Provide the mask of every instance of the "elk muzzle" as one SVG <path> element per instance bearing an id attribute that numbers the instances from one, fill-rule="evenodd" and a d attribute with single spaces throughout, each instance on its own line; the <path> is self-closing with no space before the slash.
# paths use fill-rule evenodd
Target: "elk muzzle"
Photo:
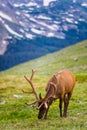
<path id="1" fill-rule="evenodd" d="M 41 105 L 40 109 L 39 107 L 38 119 L 44 118 L 47 112 L 48 107 L 47 103 L 43 103 L 45 104 Z"/>

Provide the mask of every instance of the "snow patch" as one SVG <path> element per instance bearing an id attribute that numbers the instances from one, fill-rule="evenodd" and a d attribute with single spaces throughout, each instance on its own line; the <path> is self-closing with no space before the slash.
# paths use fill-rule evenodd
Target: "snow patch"
<path id="1" fill-rule="evenodd" d="M 51 18 L 43 15 L 39 15 L 38 18 L 41 19 L 47 20 L 51 20 Z"/>
<path id="2" fill-rule="evenodd" d="M 20 32 L 24 33 L 25 32 L 21 27 Z"/>
<path id="3" fill-rule="evenodd" d="M 73 19 L 71 18 L 66 18 L 66 21 L 70 23 L 73 23 Z"/>
<path id="4" fill-rule="evenodd" d="M 19 37 L 22 38 L 22 35 L 19 34 L 13 30 L 6 24 L 4 25 L 5 27 L 10 33 Z"/>
<path id="5" fill-rule="evenodd" d="M 32 28 L 31 31 L 37 34 L 43 34 L 44 32 L 45 31 L 38 30 L 34 28 Z"/>
<path id="6" fill-rule="evenodd" d="M 38 6 L 37 3 L 33 2 L 30 2 L 25 5 L 27 6 Z"/>
<path id="7" fill-rule="evenodd" d="M 48 6 L 50 2 L 55 1 L 57 0 L 43 0 L 43 4 L 44 6 Z"/>
<path id="8" fill-rule="evenodd" d="M 6 7 L 6 5 L 4 3 L 0 4 L 4 7 Z"/>
<path id="9" fill-rule="evenodd" d="M 5 52 L 7 48 L 8 43 L 9 45 L 8 41 L 3 39 L 3 40 L 0 41 L 1 45 L 0 43 L 0 55 L 3 55 Z"/>
<path id="10" fill-rule="evenodd" d="M 46 35 L 49 37 L 54 37 L 54 33 L 51 32 Z"/>
<path id="11" fill-rule="evenodd" d="M 13 22 L 12 18 L 6 14 L 1 11 L 0 12 L 0 16 L 5 19 L 11 22 Z"/>
<path id="12" fill-rule="evenodd" d="M 14 7 L 21 7 L 25 5 L 26 4 L 20 3 L 22 4 L 14 4 Z"/>
<path id="13" fill-rule="evenodd" d="M 33 39 L 34 37 L 34 35 L 27 33 L 25 33 L 26 38 Z"/>
<path id="14" fill-rule="evenodd" d="M 22 14 L 20 12 L 16 11 L 16 14 L 18 15 Z"/>
<path id="15" fill-rule="evenodd" d="M 54 24 L 48 24 L 44 22 L 40 21 L 39 20 L 39 25 L 43 26 L 51 30 L 56 31 L 57 30 L 57 26 Z"/>
<path id="16" fill-rule="evenodd" d="M 82 6 L 87 7 L 87 2 L 86 4 L 85 2 L 81 4 Z"/>
<path id="17" fill-rule="evenodd" d="M 76 3 L 77 0 L 73 0 L 73 3 Z"/>

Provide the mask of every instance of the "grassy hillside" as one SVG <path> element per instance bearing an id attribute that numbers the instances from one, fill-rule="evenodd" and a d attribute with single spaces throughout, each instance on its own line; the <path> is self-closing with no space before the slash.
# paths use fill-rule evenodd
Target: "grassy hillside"
<path id="1" fill-rule="evenodd" d="M 18 75 L 22 74 L 25 74 L 30 72 L 32 68 L 34 68 L 38 70 L 38 73 L 45 73 L 43 74 L 53 73 L 57 71 L 58 70 L 67 68 L 75 72 L 75 73 L 78 72 L 87 72 L 87 41 L 83 41 L 85 42 L 82 42 L 73 46 L 68 47 L 68 48 L 63 49 L 60 51 L 46 55 L 42 57 L 37 59 L 30 62 L 27 62 L 23 64 L 21 64 L 5 72 L 5 74 L 17 74 L 15 75 L 20 74 Z"/>
<path id="2" fill-rule="evenodd" d="M 0 73 L 0 130 L 42 130 L 40 129 L 47 130 L 86 130 L 87 128 L 87 41 L 84 41 L 84 42 L 76 44 L 76 45 L 66 48 L 58 52 L 52 53 L 43 57 L 37 59 L 30 62 L 27 62 L 4 72 Z M 36 87 L 37 93 L 41 92 L 44 97 L 45 93 L 45 87 L 48 80 L 53 74 L 62 69 L 68 69 L 72 71 L 75 75 L 77 81 L 70 104 L 68 110 L 68 117 L 66 118 L 61 119 L 59 116 L 58 100 L 56 101 L 52 104 L 48 113 L 48 118 L 45 122 L 42 118 L 42 120 L 38 120 L 37 117 L 38 111 L 34 108 L 25 105 L 25 102 L 31 102 L 35 99 L 33 95 L 29 95 L 22 93 L 21 89 L 24 89 L 28 91 L 31 89 L 28 84 L 25 80 L 23 76 L 25 75 L 29 76 L 31 74 L 31 70 L 32 68 L 37 69 L 37 71 L 34 78 L 34 83 Z"/>

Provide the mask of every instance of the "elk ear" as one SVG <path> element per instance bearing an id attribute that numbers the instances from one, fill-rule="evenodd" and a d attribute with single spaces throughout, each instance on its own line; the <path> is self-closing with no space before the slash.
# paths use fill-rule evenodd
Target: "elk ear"
<path id="1" fill-rule="evenodd" d="M 41 101 L 42 97 L 41 93 L 39 93 L 39 94 L 39 98 Z"/>

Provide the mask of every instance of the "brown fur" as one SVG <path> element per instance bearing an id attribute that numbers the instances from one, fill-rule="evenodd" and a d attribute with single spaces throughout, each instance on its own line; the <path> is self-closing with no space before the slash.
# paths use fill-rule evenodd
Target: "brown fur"
<path id="1" fill-rule="evenodd" d="M 51 78 L 48 82 L 46 86 L 46 96 L 42 99 L 41 97 L 40 100 L 38 107 L 39 105 L 39 112 L 38 117 L 39 119 L 43 117 L 43 115 L 45 119 L 47 118 L 47 114 L 49 109 L 49 107 L 52 103 L 55 100 L 59 98 L 60 102 L 59 103 L 60 113 L 60 117 L 64 116 L 65 118 L 67 115 L 67 110 L 70 98 L 72 94 L 74 86 L 75 86 L 75 80 L 74 76 L 71 72 L 67 70 L 62 70 L 64 71 L 61 71 L 51 77 Z M 62 104 L 64 101 L 64 112 L 62 116 Z"/>

